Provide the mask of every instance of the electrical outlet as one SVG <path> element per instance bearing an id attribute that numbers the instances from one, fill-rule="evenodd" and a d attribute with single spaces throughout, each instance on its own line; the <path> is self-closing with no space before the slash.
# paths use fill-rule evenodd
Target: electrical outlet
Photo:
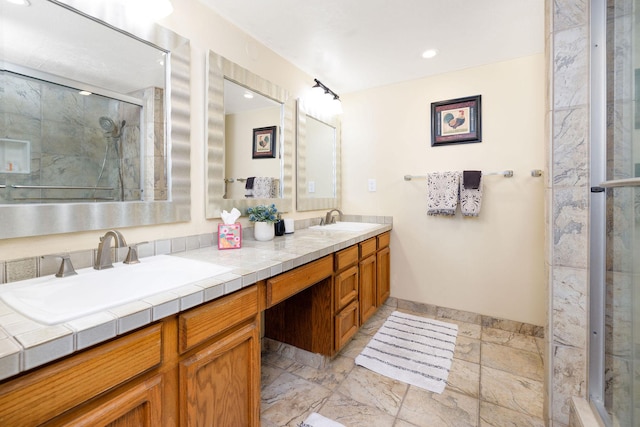
<path id="1" fill-rule="evenodd" d="M 371 192 L 376 192 L 377 188 L 376 181 L 375 179 L 368 179 L 368 191 Z"/>
<path id="2" fill-rule="evenodd" d="M 308 184 L 308 193 L 315 193 L 315 181 L 309 181 Z"/>

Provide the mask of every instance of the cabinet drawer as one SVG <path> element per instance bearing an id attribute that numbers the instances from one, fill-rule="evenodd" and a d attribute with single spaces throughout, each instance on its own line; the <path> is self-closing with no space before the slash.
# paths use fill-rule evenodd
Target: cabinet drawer
<path id="1" fill-rule="evenodd" d="M 193 309 L 179 316 L 179 350 L 181 354 L 212 337 L 227 330 L 258 313 L 258 289 L 255 285 L 221 298 L 205 305 Z"/>
<path id="2" fill-rule="evenodd" d="M 335 298 L 335 306 L 334 308 L 336 313 L 338 312 L 349 303 L 358 298 L 358 288 L 359 284 L 358 275 L 358 266 L 352 266 L 352 267 L 336 275 L 334 280 Z"/>
<path id="3" fill-rule="evenodd" d="M 359 329 L 359 314 L 358 301 L 354 301 L 343 309 L 340 313 L 335 316 L 335 349 L 336 352 L 340 350 Z"/>
<path id="4" fill-rule="evenodd" d="M 267 281 L 267 308 L 271 307 L 293 295 L 317 283 L 333 274 L 333 255 L 328 256 L 272 278 Z"/>
<path id="5" fill-rule="evenodd" d="M 342 270 L 347 267 L 356 264 L 358 260 L 358 245 L 353 245 L 353 246 L 338 252 L 335 255 L 335 270 L 338 271 Z"/>
<path id="6" fill-rule="evenodd" d="M 366 258 L 368 256 L 376 252 L 377 246 L 377 241 L 375 237 L 370 239 L 369 239 L 359 244 L 360 250 L 360 259 Z"/>
<path id="7" fill-rule="evenodd" d="M 380 249 L 389 246 L 390 240 L 390 232 L 386 232 L 376 237 L 378 242 L 377 248 Z"/>
<path id="8" fill-rule="evenodd" d="M 23 425 L 27 416 L 31 425 L 38 425 L 82 403 L 135 377 L 152 368 L 160 365 L 162 358 L 162 325 L 157 324 L 74 356 L 7 383 L 0 385 L 0 425 L 7 426 Z"/>

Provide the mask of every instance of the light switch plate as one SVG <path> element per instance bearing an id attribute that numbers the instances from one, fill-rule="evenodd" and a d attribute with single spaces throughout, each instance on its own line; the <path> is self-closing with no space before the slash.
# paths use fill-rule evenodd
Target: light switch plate
<path id="1" fill-rule="evenodd" d="M 308 193 L 315 193 L 315 181 L 309 181 L 308 184 Z"/>
<path id="2" fill-rule="evenodd" d="M 377 188 L 376 181 L 377 180 L 369 178 L 371 179 L 368 179 L 368 191 L 371 192 L 376 192 Z"/>

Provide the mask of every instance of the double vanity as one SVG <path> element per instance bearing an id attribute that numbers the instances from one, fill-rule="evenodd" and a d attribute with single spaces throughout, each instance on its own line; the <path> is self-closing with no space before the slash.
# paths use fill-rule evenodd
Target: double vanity
<path id="1" fill-rule="evenodd" d="M 28 317 L 42 328 L 12 337 L 23 346 L 19 354 L 21 373 L 7 377 L 0 383 L 0 425 L 104 425 L 115 423 L 134 425 L 260 425 L 260 365 L 261 337 L 267 337 L 329 358 L 335 355 L 389 296 L 390 222 L 383 224 L 341 223 L 309 228 L 266 242 L 245 239 L 242 249 L 221 251 L 212 246 L 176 254 L 140 258 L 140 264 L 125 265 L 118 263 L 106 270 L 80 269 L 75 276 L 56 278 L 51 276 L 3 285 L 0 307 L 4 317 Z M 0 366 L 7 366 L 11 354 L 0 357 Z M 84 285 L 88 286 L 87 302 L 80 297 Z M 66 292 L 72 303 L 60 298 L 58 292 Z M 48 358 L 57 351 L 56 361 Z M 93 297 L 101 289 L 103 297 Z"/>

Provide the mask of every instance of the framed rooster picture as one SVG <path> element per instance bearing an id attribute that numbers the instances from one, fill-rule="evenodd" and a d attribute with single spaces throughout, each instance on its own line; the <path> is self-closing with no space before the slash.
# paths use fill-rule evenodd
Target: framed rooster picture
<path id="1" fill-rule="evenodd" d="M 431 103 L 431 146 L 435 146 L 452 144 L 471 143 L 481 142 L 481 95 L 466 97 Z"/>
<path id="2" fill-rule="evenodd" d="M 271 127 L 253 128 L 253 144 L 252 157 L 253 159 L 262 158 L 276 158 L 276 148 L 277 126 L 269 126 Z"/>

